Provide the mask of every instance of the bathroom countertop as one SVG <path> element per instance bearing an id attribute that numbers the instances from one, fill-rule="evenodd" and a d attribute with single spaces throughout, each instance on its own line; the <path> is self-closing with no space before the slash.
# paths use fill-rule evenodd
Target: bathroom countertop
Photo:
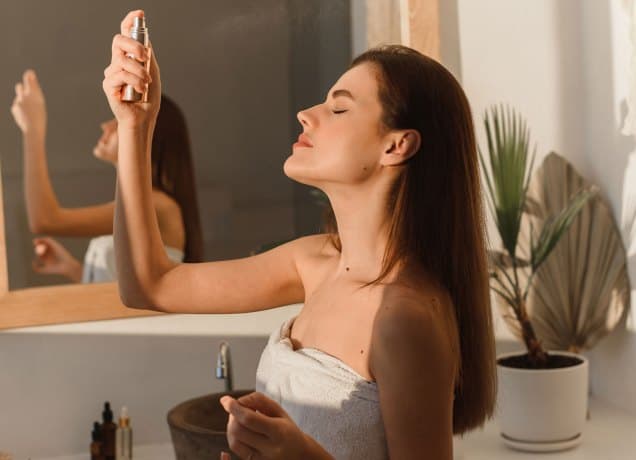
<path id="1" fill-rule="evenodd" d="M 134 460 L 175 460 L 175 456 L 172 444 L 170 442 L 165 444 L 156 444 L 150 445 L 134 446 L 133 451 L 133 456 Z M 87 454 L 76 454 L 76 455 L 49 457 L 44 458 L 40 457 L 28 459 L 29 460 L 85 460 L 91 456 Z M 15 459 L 19 460 L 23 459 Z"/>
<path id="2" fill-rule="evenodd" d="M 484 430 L 471 432 L 462 439 L 455 438 L 454 449 L 454 460 L 599 460 L 633 460 L 636 449 L 636 417 L 616 407 L 610 405 L 596 398 L 590 398 L 590 418 L 586 425 L 582 442 L 578 447 L 566 451 L 551 453 L 533 453 L 519 452 L 506 447 L 499 438 L 497 421 L 487 423 Z M 175 460 L 172 444 L 147 445 L 134 448 L 134 460 Z M 33 460 L 86 460 L 86 454 L 69 456 L 32 459 Z"/>
<path id="3" fill-rule="evenodd" d="M 105 320 L 31 327 L 19 328 L 2 331 L 3 333 L 56 334 L 104 334 L 127 335 L 194 336 L 209 336 L 213 335 L 232 336 L 267 336 L 284 321 L 301 310 L 303 304 L 292 304 L 290 305 L 251 313 L 229 314 L 169 314 L 158 316 Z"/>
<path id="4" fill-rule="evenodd" d="M 551 453 L 531 453 L 516 451 L 505 446 L 499 436 L 498 424 L 496 420 L 488 422 L 483 430 L 468 433 L 463 439 L 455 438 L 455 460 L 544 460 L 634 460 L 636 449 L 636 416 L 596 398 L 592 397 L 589 402 L 590 419 L 586 423 L 581 444 L 573 449 Z"/>

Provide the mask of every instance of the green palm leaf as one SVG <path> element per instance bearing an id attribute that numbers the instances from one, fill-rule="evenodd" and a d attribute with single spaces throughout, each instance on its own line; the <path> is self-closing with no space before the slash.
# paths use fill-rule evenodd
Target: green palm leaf
<path id="1" fill-rule="evenodd" d="M 491 108 L 484 116 L 488 148 L 488 164 L 480 148 L 479 156 L 488 189 L 488 204 L 495 219 L 497 228 L 504 246 L 510 255 L 514 259 L 526 197 L 529 180 L 534 163 L 535 153 L 532 154 L 530 164 L 528 162 L 529 132 L 525 121 L 513 110 L 500 105 Z"/>
<path id="2" fill-rule="evenodd" d="M 532 271 L 535 273 L 557 244 L 561 237 L 565 234 L 575 218 L 589 199 L 598 192 L 598 188 L 594 186 L 581 189 L 559 213 L 548 218 L 545 222 L 537 240 L 531 240 L 531 261 Z"/>

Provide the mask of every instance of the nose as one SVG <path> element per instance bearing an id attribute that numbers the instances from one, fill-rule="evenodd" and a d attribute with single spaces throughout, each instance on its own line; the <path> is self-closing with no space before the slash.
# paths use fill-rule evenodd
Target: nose
<path id="1" fill-rule="evenodd" d="M 310 125 L 310 118 L 308 114 L 308 110 L 306 109 L 307 110 L 302 110 L 297 113 L 297 118 L 303 127 L 309 127 Z"/>

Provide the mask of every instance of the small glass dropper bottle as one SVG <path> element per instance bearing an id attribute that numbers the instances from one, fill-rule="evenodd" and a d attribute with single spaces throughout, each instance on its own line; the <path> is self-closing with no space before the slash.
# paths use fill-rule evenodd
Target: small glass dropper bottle
<path id="1" fill-rule="evenodd" d="M 128 415 L 128 411 L 126 406 L 121 408 L 116 435 L 116 460 L 132 460 L 132 429 L 130 425 L 130 419 Z"/>

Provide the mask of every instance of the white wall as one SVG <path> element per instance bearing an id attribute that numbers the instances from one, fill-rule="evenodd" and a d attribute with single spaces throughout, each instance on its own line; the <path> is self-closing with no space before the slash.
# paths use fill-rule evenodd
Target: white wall
<path id="1" fill-rule="evenodd" d="M 479 0 L 458 0 L 459 28 L 462 81 L 474 113 L 478 138 L 483 145 L 482 119 L 484 110 L 492 104 L 503 102 L 512 105 L 525 116 L 537 147 L 538 161 L 552 149 L 564 156 L 585 176 L 599 185 L 609 201 L 618 222 L 626 222 L 636 196 L 633 183 L 624 179 L 636 165 L 633 139 L 621 135 L 620 130 L 628 87 L 630 47 L 626 18 L 620 0 Z M 592 393 L 636 413 L 636 328 L 631 331 L 622 323 L 590 353 Z M 633 234 L 624 224 L 625 243 L 628 248 L 634 245 Z M 636 262 L 632 248 L 630 263 L 631 280 L 635 280 Z M 493 241 L 494 229 L 491 223 L 489 230 Z"/>

